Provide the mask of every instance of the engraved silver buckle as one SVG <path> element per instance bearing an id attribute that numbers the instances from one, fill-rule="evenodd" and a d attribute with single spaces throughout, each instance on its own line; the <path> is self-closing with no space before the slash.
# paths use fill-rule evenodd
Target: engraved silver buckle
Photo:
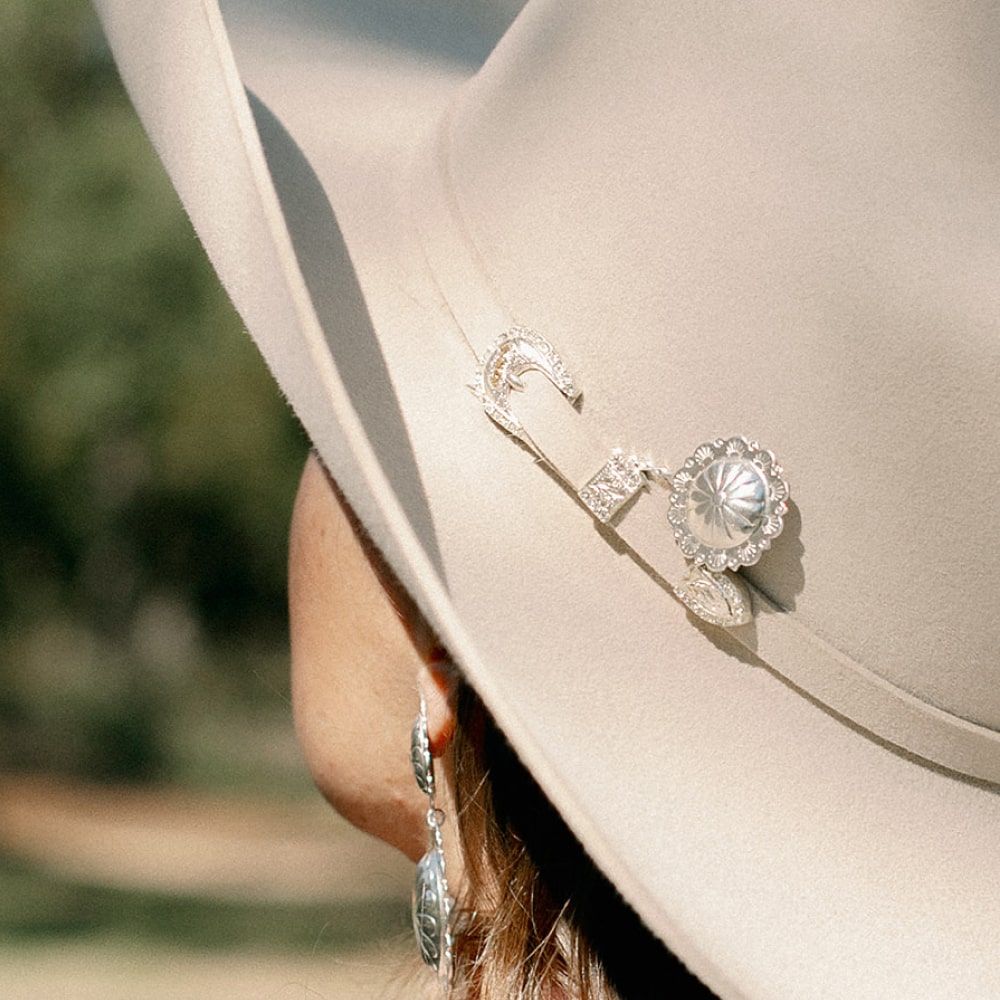
<path id="1" fill-rule="evenodd" d="M 487 415 L 495 422 L 520 440 L 526 440 L 523 426 L 511 409 L 509 402 L 511 388 L 522 392 L 524 388 L 521 378 L 527 371 L 538 371 L 545 375 L 571 403 L 581 394 L 573 379 L 551 344 L 543 337 L 528 328 L 515 326 L 504 332 L 486 353 L 479 365 L 470 387 L 482 404 Z"/>

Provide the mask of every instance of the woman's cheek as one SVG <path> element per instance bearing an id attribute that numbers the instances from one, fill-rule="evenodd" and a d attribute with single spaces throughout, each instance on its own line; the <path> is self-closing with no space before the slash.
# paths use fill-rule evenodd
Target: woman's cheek
<path id="1" fill-rule="evenodd" d="M 348 821 L 418 859 L 426 847 L 425 804 L 415 785 L 409 761 L 409 731 L 418 706 L 416 679 L 421 663 L 405 629 L 370 564 L 320 464 L 311 456 L 305 467 L 294 510 L 290 539 L 289 580 L 293 705 L 298 736 L 312 777 L 326 798 Z"/>

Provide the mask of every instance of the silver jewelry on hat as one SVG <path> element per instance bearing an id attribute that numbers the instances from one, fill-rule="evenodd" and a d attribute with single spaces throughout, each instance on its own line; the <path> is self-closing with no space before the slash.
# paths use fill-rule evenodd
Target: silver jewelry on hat
<path id="1" fill-rule="evenodd" d="M 413 726 L 411 736 L 411 760 L 418 787 L 428 796 L 429 804 L 426 818 L 430 839 L 430 848 L 417 865 L 412 901 L 412 918 L 415 937 L 424 962 L 436 971 L 445 988 L 450 982 L 453 950 L 452 917 L 454 902 L 448 890 L 441 826 L 443 815 L 435 805 L 435 787 L 432 756 L 430 751 L 425 702 L 421 699 L 420 712 Z"/>
<path id="2" fill-rule="evenodd" d="M 516 326 L 508 329 L 495 341 L 480 363 L 470 387 L 481 402 L 488 416 L 515 437 L 524 440 L 524 428 L 509 407 L 510 389 L 523 390 L 522 375 L 529 371 L 544 373 L 571 403 L 580 395 L 572 377 L 551 344 L 542 336 L 525 327 Z"/>
<path id="3" fill-rule="evenodd" d="M 628 502 L 635 495 L 647 485 L 646 469 L 635 455 L 627 455 L 620 449 L 614 449 L 608 461 L 576 494 L 580 500 L 602 524 L 607 524 Z"/>
<path id="4" fill-rule="evenodd" d="M 685 572 L 662 573 L 679 600 L 699 618 L 715 626 L 734 627 L 750 623 L 753 613 L 749 588 L 732 571 L 755 564 L 781 532 L 788 509 L 789 488 L 774 454 L 744 436 L 732 436 L 701 444 L 673 476 L 667 470 L 616 447 L 603 464 L 575 491 L 579 500 L 599 523 L 615 528 L 635 496 L 656 486 L 670 494 L 664 513 L 677 546 L 690 564 Z M 571 403 L 581 391 L 552 345 L 538 333 L 519 326 L 508 329 L 484 354 L 472 388 L 492 420 L 539 452 L 565 480 L 569 477 L 537 446 L 530 427 L 526 429 L 510 407 L 511 390 L 523 391 L 522 375 L 529 370 L 541 371 Z M 654 552 L 638 553 L 656 569 L 660 569 Z"/>
<path id="5" fill-rule="evenodd" d="M 713 572 L 702 566 L 692 566 L 687 573 L 673 588 L 676 596 L 689 610 L 707 623 L 722 627 L 733 627 L 749 623 L 752 619 L 752 607 L 748 591 L 742 580 L 733 574 Z"/>
<path id="6" fill-rule="evenodd" d="M 703 565 L 713 572 L 753 565 L 781 532 L 789 494 L 788 487 L 773 453 L 741 436 L 702 444 L 673 477 L 668 517 L 681 550 L 697 566 Z"/>
<path id="7" fill-rule="evenodd" d="M 752 610 L 748 589 L 739 577 L 725 571 L 755 564 L 782 530 L 788 507 L 789 488 L 773 453 L 741 436 L 702 444 L 673 477 L 668 516 L 681 552 L 694 563 L 690 570 L 675 587 L 676 595 L 690 610 L 709 623 L 729 628 L 751 622 Z"/>

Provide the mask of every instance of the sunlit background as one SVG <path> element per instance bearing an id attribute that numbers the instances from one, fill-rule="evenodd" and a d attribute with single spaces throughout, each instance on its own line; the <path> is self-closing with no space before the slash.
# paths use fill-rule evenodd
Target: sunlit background
<path id="1" fill-rule="evenodd" d="M 294 741 L 288 701 L 285 572 L 286 523 L 307 444 L 220 289 L 122 90 L 93 13 L 84 0 L 4 0 L 0 5 L 0 760 L 0 995 L 4 998 L 357 997 L 375 995 L 404 946 L 407 865 L 337 821 L 310 787 Z"/>

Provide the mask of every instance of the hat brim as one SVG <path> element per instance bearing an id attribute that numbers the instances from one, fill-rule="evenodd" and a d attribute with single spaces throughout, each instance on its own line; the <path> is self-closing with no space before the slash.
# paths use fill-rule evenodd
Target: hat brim
<path id="1" fill-rule="evenodd" d="M 385 555 L 438 631 L 531 771 L 592 856 L 652 929 L 721 997 L 732 998 L 1000 996 L 1000 900 L 995 879 L 1000 802 L 994 790 L 914 760 L 830 713 L 767 669 L 698 630 L 655 579 L 608 544 L 587 519 L 566 514 L 572 501 L 533 460 L 487 421 L 467 386 L 476 361 L 436 287 L 411 220 L 411 161 L 470 77 L 475 61 L 454 57 L 468 39 L 441 37 L 418 49 L 387 43 L 308 5 L 283 4 L 278 12 L 229 4 L 225 22 L 213 3 L 103 0 L 97 4 L 129 89 L 220 276 L 323 458 Z"/>

